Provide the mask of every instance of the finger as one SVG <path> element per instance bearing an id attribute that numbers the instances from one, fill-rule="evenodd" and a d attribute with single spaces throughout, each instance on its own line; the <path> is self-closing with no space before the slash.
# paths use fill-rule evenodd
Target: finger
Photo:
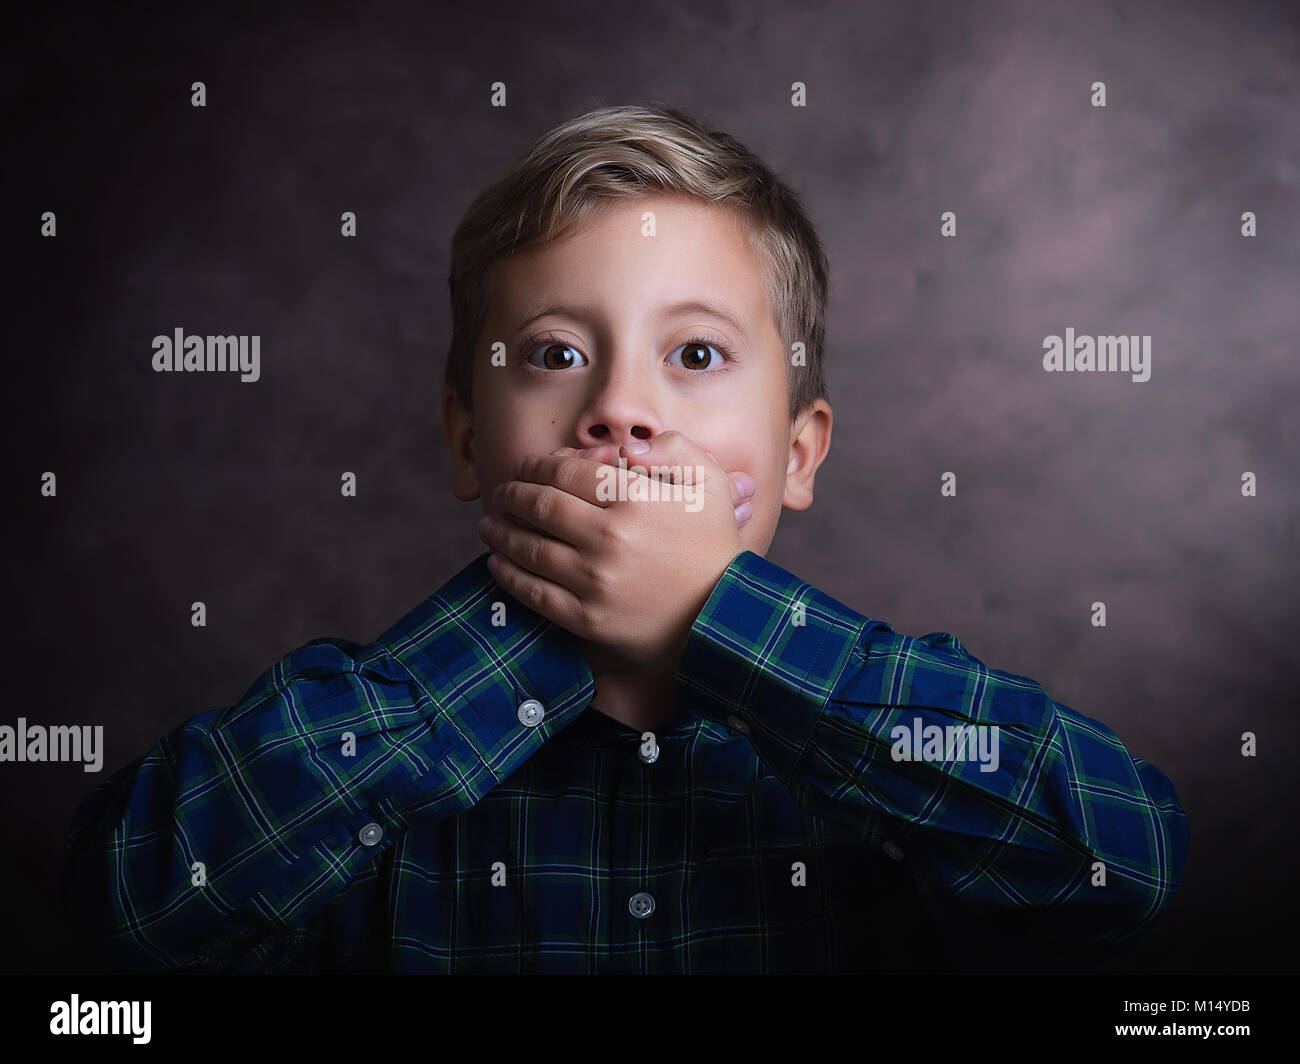
<path id="1" fill-rule="evenodd" d="M 618 452 L 617 444 L 599 444 L 588 448 L 581 449 L 567 446 L 555 449 L 550 454 L 556 457 L 577 457 L 606 464 L 617 464 Z"/>
<path id="2" fill-rule="evenodd" d="M 581 604 L 575 595 L 567 589 L 524 569 L 502 554 L 494 553 L 488 557 L 487 564 L 494 580 L 502 589 L 522 605 L 567 630 L 584 637 L 588 634 L 575 631 L 582 615 Z"/>
<path id="3" fill-rule="evenodd" d="M 752 498 L 756 485 L 753 477 L 742 471 L 728 473 L 733 505 L 738 506 Z"/>
<path id="4" fill-rule="evenodd" d="M 554 457 L 586 457 L 586 452 L 580 450 L 576 448 L 565 446 L 554 450 L 549 454 Z M 521 455 L 515 459 L 511 467 L 511 475 L 517 477 L 520 469 L 529 456 L 527 455 Z"/>
<path id="5" fill-rule="evenodd" d="M 648 442 L 648 449 L 639 453 L 630 451 L 626 445 L 620 448 L 619 455 L 627 461 L 630 472 L 636 472 L 631 467 L 636 466 L 643 470 L 653 467 L 670 470 L 666 478 L 676 482 L 684 477 L 684 468 L 691 467 L 691 482 L 702 485 L 712 494 L 721 494 L 730 499 L 732 490 L 726 474 L 708 452 L 682 433 L 675 430 L 667 430 L 650 441 L 638 441 L 643 444 Z"/>
<path id="6" fill-rule="evenodd" d="M 515 481 L 554 486 L 562 492 L 595 506 L 606 507 L 612 499 L 608 498 L 614 480 L 614 473 L 607 464 L 580 456 L 576 453 L 571 455 L 537 455 L 525 456 L 517 461 L 514 472 Z M 611 448 L 611 456 L 617 461 Z"/>
<path id="7" fill-rule="evenodd" d="M 606 464 L 617 465 L 619 447 L 613 444 L 602 444 L 574 452 L 577 456 Z"/>
<path id="8" fill-rule="evenodd" d="M 556 457 L 577 457 L 600 462 L 617 463 L 618 446 L 611 444 L 599 444 L 588 448 L 581 449 L 567 446 L 555 449 L 550 454 Z"/>
<path id="9" fill-rule="evenodd" d="M 752 508 L 750 501 L 756 489 L 756 483 L 753 477 L 742 471 L 728 472 L 727 476 L 730 496 L 738 527 L 742 527 L 752 519 Z M 710 461 L 721 467 L 721 463 L 715 454 L 707 450 L 703 452 Z"/>
<path id="10" fill-rule="evenodd" d="M 602 467 L 587 461 L 570 457 L 537 456 L 526 461 L 519 479 L 502 482 L 497 486 L 489 500 L 489 509 L 526 527 L 535 533 L 550 537 L 579 550 L 591 549 L 599 540 L 599 524 L 596 519 L 603 506 L 597 498 L 595 485 L 596 471 Z M 552 470 L 553 482 L 547 482 L 547 468 Z M 589 492 L 594 501 L 581 497 Z M 591 487 L 587 488 L 585 478 L 591 478 Z M 550 467 L 546 463 L 562 463 Z"/>
<path id="11" fill-rule="evenodd" d="M 539 533 L 521 525 L 505 514 L 486 514 L 480 520 L 477 531 L 484 543 L 494 551 L 507 557 L 519 567 L 539 577 L 567 587 L 571 585 L 573 576 L 580 571 L 578 552 L 570 545 L 559 539 Z"/>

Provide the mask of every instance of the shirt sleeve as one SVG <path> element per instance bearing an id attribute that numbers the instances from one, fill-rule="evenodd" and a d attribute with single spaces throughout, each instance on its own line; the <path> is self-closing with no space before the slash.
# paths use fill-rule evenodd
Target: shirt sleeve
<path id="1" fill-rule="evenodd" d="M 507 597 L 485 574 L 484 554 L 370 645 L 323 638 L 296 649 L 267 669 L 237 704 L 194 715 L 94 790 L 74 813 L 60 864 L 60 895 L 65 912 L 114 965 L 133 971 L 266 969 L 281 965 L 310 966 L 313 918 L 387 850 L 411 821 L 451 817 L 471 807 L 582 711 L 593 692 L 592 674 L 560 630 Z"/>
<path id="2" fill-rule="evenodd" d="M 1181 881 L 1190 841 L 1188 821 L 1171 783 L 1155 766 L 1131 756 L 1113 730 L 1051 699 L 1039 682 L 985 666 L 947 632 L 912 638 L 856 612 L 748 550 L 731 563 L 693 625 L 677 674 L 678 691 L 705 715 L 748 735 L 758 755 L 788 787 L 804 812 L 834 822 L 872 829 L 887 856 L 904 862 L 943 923 L 956 919 L 1061 946 L 1114 954 L 1132 945 L 1167 909 Z M 947 741 L 948 730 L 972 726 L 985 732 L 976 756 Z M 933 738 L 942 733 L 943 746 L 917 746 L 910 737 Z"/>

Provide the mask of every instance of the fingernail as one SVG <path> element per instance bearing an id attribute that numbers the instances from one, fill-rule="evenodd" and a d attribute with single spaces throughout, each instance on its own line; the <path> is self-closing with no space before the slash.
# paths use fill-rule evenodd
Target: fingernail
<path id="1" fill-rule="evenodd" d="M 745 502 L 735 508 L 735 515 L 739 527 L 743 527 L 752 517 L 752 508 L 749 502 Z"/>
<path id="2" fill-rule="evenodd" d="M 650 444 L 642 440 L 638 440 L 623 445 L 625 450 L 633 454 L 644 454 L 650 450 Z"/>
<path id="3" fill-rule="evenodd" d="M 520 475 L 525 458 L 525 456 L 521 456 L 516 460 L 512 466 L 512 475 L 516 478 Z"/>
<path id="4" fill-rule="evenodd" d="M 744 473 L 738 473 L 735 478 L 736 487 L 742 498 L 747 498 L 753 495 L 756 485 L 754 478 Z"/>

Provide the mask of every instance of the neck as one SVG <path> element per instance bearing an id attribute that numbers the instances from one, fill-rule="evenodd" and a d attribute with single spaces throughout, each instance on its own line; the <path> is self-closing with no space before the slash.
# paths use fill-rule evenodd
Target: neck
<path id="1" fill-rule="evenodd" d="M 610 655 L 603 647 L 584 640 L 578 640 L 580 649 L 593 675 L 595 692 L 592 702 L 593 708 L 639 732 L 652 730 L 662 721 L 677 713 L 675 694 L 675 665 L 657 668 L 634 665 Z"/>

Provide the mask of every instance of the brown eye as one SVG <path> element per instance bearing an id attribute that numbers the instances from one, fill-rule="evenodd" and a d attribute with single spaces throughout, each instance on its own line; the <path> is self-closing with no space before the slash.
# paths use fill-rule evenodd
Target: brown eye
<path id="1" fill-rule="evenodd" d="M 690 370 L 710 370 L 715 369 L 725 361 L 725 357 L 715 345 L 698 341 L 690 341 L 677 349 L 672 353 L 682 352 L 680 363 L 683 368 Z M 711 360 L 712 355 L 717 355 L 719 360 L 715 363 Z"/>
<path id="2" fill-rule="evenodd" d="M 534 351 L 528 358 L 528 362 L 542 369 L 558 371 L 585 364 L 585 359 L 579 362 L 582 357 L 572 346 L 566 343 L 557 341 L 548 343 Z M 539 354 L 541 358 L 541 365 L 536 361 Z"/>

